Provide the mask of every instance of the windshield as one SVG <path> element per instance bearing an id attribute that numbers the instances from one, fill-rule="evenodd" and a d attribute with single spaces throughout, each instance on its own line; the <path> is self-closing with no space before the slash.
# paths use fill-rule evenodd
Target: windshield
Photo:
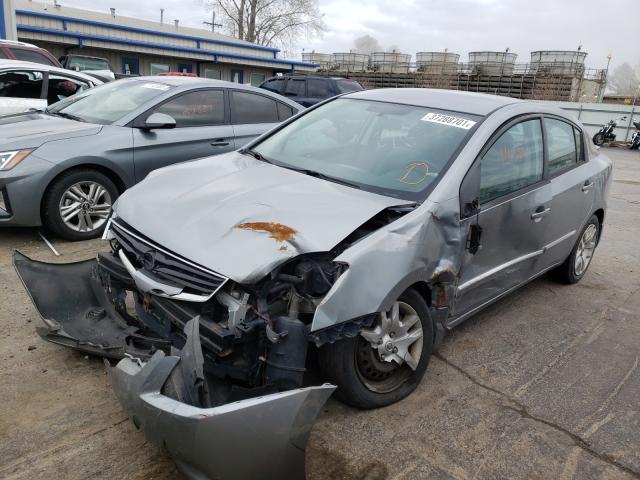
<path id="1" fill-rule="evenodd" d="M 69 69 L 82 71 L 89 70 L 111 70 L 109 63 L 105 59 L 88 57 L 71 57 L 68 64 L 67 68 Z"/>
<path id="2" fill-rule="evenodd" d="M 263 141 L 252 149 L 267 160 L 284 167 L 309 170 L 327 177 L 358 185 L 361 189 L 414 201 L 424 199 L 422 194 L 438 177 L 460 145 L 464 143 L 480 117 L 472 115 L 412 106 L 355 99 L 341 98 L 330 102 L 306 114 Z"/>
<path id="3" fill-rule="evenodd" d="M 74 96 L 51 105 L 47 110 L 49 112 L 63 114 L 75 117 L 83 121 L 101 124 L 111 124 L 131 112 L 135 110 L 150 100 L 168 91 L 171 86 L 156 82 L 133 80 L 135 81 L 116 81 L 88 90 L 82 94 Z"/>

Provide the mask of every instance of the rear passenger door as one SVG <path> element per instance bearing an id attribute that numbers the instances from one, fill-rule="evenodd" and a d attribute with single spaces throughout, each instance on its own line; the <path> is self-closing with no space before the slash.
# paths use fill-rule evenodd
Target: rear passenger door
<path id="1" fill-rule="evenodd" d="M 290 106 L 276 100 L 269 96 L 242 90 L 230 90 L 230 100 L 231 122 L 233 126 L 235 137 L 236 149 L 241 147 L 263 133 L 274 127 L 281 121 L 289 117 L 293 114 L 293 110 Z"/>
<path id="2" fill-rule="evenodd" d="M 530 279 L 540 271 L 539 262 L 542 254 L 549 222 L 548 214 L 552 200 L 551 187 L 544 177 L 544 147 L 541 118 L 536 115 L 515 120 L 500 129 L 483 151 L 467 174 L 460 192 L 471 192 L 468 198 L 480 207 L 469 209 L 467 204 L 461 205 L 461 232 L 468 232 L 468 246 L 463 257 L 454 307 L 454 319 L 471 313 L 491 301 Z M 472 247 L 472 230 L 481 227 L 480 246 L 474 254 Z"/>
<path id="3" fill-rule="evenodd" d="M 580 129 L 565 119 L 545 115 L 544 120 L 547 154 L 547 175 L 551 184 L 553 199 L 547 229 L 547 236 L 543 267 L 548 268 L 564 261 L 572 250 L 578 234 L 594 210 L 594 180 L 596 172 L 586 160 L 585 149 L 585 139 Z"/>
<path id="4" fill-rule="evenodd" d="M 152 170 L 175 163 L 202 157 L 224 153 L 235 149 L 232 127 L 229 123 L 225 99 L 225 90 L 220 88 L 196 90 L 177 95 L 146 112 L 134 121 L 134 125 L 142 126 L 145 120 L 153 113 L 164 113 L 175 119 L 176 127 L 172 129 L 155 129 L 133 128 L 134 161 L 136 180 L 140 181 Z"/>
<path id="5" fill-rule="evenodd" d="M 5 70 L 0 73 L 0 115 L 10 114 L 23 112 L 32 108 L 37 109 L 43 109 L 47 107 L 47 103 L 44 98 L 45 87 L 44 76 L 43 72 L 30 70 Z"/>

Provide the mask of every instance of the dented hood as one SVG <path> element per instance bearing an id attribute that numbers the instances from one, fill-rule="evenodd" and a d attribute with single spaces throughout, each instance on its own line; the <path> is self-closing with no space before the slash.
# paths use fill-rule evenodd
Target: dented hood
<path id="1" fill-rule="evenodd" d="M 123 194 L 118 201 L 115 210 L 116 217 L 164 248 L 241 283 L 251 283 L 259 280 L 279 264 L 302 253 L 329 251 L 358 227 L 385 208 L 408 203 L 402 200 L 375 194 L 327 181 L 263 162 L 237 152 L 183 163 L 152 172 L 145 180 Z"/>

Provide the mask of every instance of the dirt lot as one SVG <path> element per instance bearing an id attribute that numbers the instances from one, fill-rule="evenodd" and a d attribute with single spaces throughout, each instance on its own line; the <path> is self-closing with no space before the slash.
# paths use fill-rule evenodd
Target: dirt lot
<path id="1" fill-rule="evenodd" d="M 377 411 L 356 411 L 330 399 L 313 431 L 307 453 L 308 479 L 542 479 L 621 479 L 640 478 L 640 276 L 640 153 L 611 148 L 610 155 L 615 161 L 614 179 L 604 235 L 588 274 L 577 286 L 559 286 L 544 276 L 473 318 L 447 336 L 439 354 L 433 358 L 423 382 L 414 394 L 396 405 Z M 42 341 L 34 330 L 40 321 L 11 266 L 11 248 L 18 248 L 34 258 L 49 261 L 67 261 L 89 258 L 105 246 L 99 241 L 72 244 L 53 240 L 63 256 L 55 258 L 38 238 L 36 229 L 0 230 L 0 406 L 0 479 L 64 478 L 69 479 L 181 479 L 169 457 L 150 446 L 127 419 L 111 391 L 101 361 Z"/>

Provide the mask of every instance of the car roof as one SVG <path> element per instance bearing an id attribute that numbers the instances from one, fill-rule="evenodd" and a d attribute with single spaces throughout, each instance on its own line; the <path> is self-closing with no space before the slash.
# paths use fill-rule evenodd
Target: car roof
<path id="1" fill-rule="evenodd" d="M 9 40 L 5 39 L 0 39 L 0 45 L 12 46 L 17 47 L 23 47 L 35 49 L 42 50 L 41 48 L 33 44 L 20 41 Z"/>
<path id="2" fill-rule="evenodd" d="M 345 98 L 353 98 L 395 103 L 455 111 L 484 116 L 503 106 L 523 102 L 515 98 L 463 91 L 420 88 L 385 88 L 379 89 L 365 90 L 344 95 Z"/>
<path id="3" fill-rule="evenodd" d="M 222 88 L 230 88 L 238 90 L 246 90 L 269 96 L 281 102 L 294 107 L 299 110 L 304 110 L 304 107 L 296 102 L 276 93 L 260 88 L 249 85 L 222 80 L 210 79 L 199 77 L 177 76 L 140 76 L 131 78 L 116 80 L 121 82 L 144 81 L 151 81 L 180 88 L 184 90 L 195 88 L 215 87 Z"/>
<path id="4" fill-rule="evenodd" d="M 0 70 L 7 69 L 13 69 L 20 68 L 64 74 L 86 80 L 96 84 L 100 84 L 104 82 L 92 76 L 84 74 L 76 71 L 39 63 L 7 59 L 2 59 L 0 62 Z"/>

